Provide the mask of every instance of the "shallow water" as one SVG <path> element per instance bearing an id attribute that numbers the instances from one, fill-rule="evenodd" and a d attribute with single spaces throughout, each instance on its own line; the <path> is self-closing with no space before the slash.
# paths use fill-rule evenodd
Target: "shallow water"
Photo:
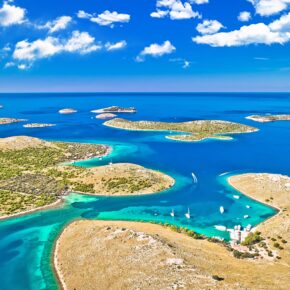
<path id="1" fill-rule="evenodd" d="M 113 148 L 113 152 L 101 160 L 96 159 L 78 163 L 82 166 L 96 166 L 115 162 L 131 162 L 162 171 L 176 178 L 176 185 L 171 189 L 159 194 L 133 197 L 96 197 L 73 194 L 67 197 L 64 205 L 57 209 L 48 210 L 0 222 L 0 289 L 58 289 L 51 266 L 51 254 L 54 242 L 64 225 L 77 218 L 166 222 L 186 227 L 207 235 L 228 238 L 227 234 L 216 230 L 214 225 L 223 225 L 231 227 L 237 224 L 245 225 L 250 224 L 255 225 L 275 214 L 275 210 L 241 195 L 240 199 L 234 199 L 233 195 L 238 193 L 225 183 L 228 175 L 244 172 L 265 172 L 290 174 L 289 150 L 290 140 L 289 134 L 290 122 L 281 122 L 262 124 L 244 119 L 251 114 L 280 113 L 290 113 L 290 94 L 195 94 L 191 95 L 173 94 L 150 95 L 142 94 L 101 95 L 95 94 L 41 94 L 9 95 L 1 94 L 0 103 L 5 106 L 0 111 L 0 117 L 13 117 L 29 119 L 30 122 L 45 122 L 58 124 L 54 127 L 28 129 L 22 127 L 22 123 L 0 126 L 0 136 L 29 135 L 45 139 L 110 144 Z M 234 141 L 216 141 L 212 140 L 195 143 L 185 143 L 173 141 L 164 138 L 165 132 L 130 132 L 106 127 L 89 111 L 111 105 L 134 106 L 139 110 L 136 114 L 125 114 L 121 116 L 135 120 L 184 121 L 198 119 L 219 119 L 240 122 L 257 127 L 261 130 L 255 133 L 234 135 Z M 79 113 L 70 115 L 61 115 L 56 112 L 65 107 L 75 107 Z M 191 175 L 192 171 L 197 175 L 198 183 L 194 185 Z M 189 207 L 192 217 L 189 221 L 184 215 Z M 221 215 L 218 208 L 222 205 L 225 209 L 225 214 Z M 173 219 L 169 213 L 174 209 L 176 215 Z M 251 216 L 248 220 L 243 219 L 244 214 Z M 246 205 L 252 206 L 247 210 Z M 226 172 L 230 174 L 221 175 Z"/>

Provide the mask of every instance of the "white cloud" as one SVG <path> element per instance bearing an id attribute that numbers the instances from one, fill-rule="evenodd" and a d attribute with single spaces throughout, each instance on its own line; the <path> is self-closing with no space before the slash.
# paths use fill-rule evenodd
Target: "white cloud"
<path id="1" fill-rule="evenodd" d="M 273 44 L 284 44 L 290 40 L 290 13 L 286 14 L 279 19 L 267 25 L 263 23 L 252 24 L 248 26 L 243 26 L 238 30 L 228 32 L 218 33 L 210 35 L 197 36 L 192 39 L 195 42 L 199 44 L 207 44 L 211 46 L 218 47 L 229 46 L 240 46 L 254 44 L 264 44 L 268 45 Z"/>
<path id="2" fill-rule="evenodd" d="M 95 44 L 95 38 L 90 35 L 89 33 L 85 32 L 74 31 L 72 34 L 71 38 L 69 38 L 63 46 L 63 50 L 67 52 L 76 52 L 80 54 L 86 54 L 101 49 L 101 46 Z"/>
<path id="3" fill-rule="evenodd" d="M 72 19 L 72 17 L 68 16 L 62 16 L 52 21 L 50 21 L 43 25 L 37 26 L 35 26 L 39 29 L 48 29 L 49 33 L 53 33 L 58 31 L 66 29 L 69 24 L 71 23 Z"/>
<path id="4" fill-rule="evenodd" d="M 182 65 L 182 68 L 185 69 L 189 68 L 191 66 L 192 62 L 188 60 L 181 58 L 175 58 L 168 60 L 171 62 L 175 62 Z"/>
<path id="5" fill-rule="evenodd" d="M 281 15 L 280 19 L 276 20 L 269 24 L 270 29 L 273 31 L 277 31 L 281 32 L 290 33 L 290 13 L 287 14 L 282 16 Z"/>
<path id="6" fill-rule="evenodd" d="M 115 43 L 111 43 L 109 42 L 105 44 L 105 49 L 106 47 L 107 51 L 112 51 L 122 49 L 126 47 L 127 45 L 126 41 L 122 40 L 124 41 L 117 42 Z"/>
<path id="7" fill-rule="evenodd" d="M 238 20 L 242 22 L 248 22 L 251 18 L 251 13 L 247 11 L 242 11 L 238 16 Z"/>
<path id="8" fill-rule="evenodd" d="M 156 12 L 152 12 L 150 15 L 151 17 L 156 18 L 163 18 L 167 15 L 168 15 L 169 12 L 167 11 L 157 9 L 157 10 Z"/>
<path id="9" fill-rule="evenodd" d="M 15 49 L 13 53 L 13 58 L 17 60 L 22 60 L 33 61 L 37 59 L 46 58 L 58 53 L 62 50 L 62 46 L 58 38 L 50 37 L 48 37 L 43 40 L 39 39 L 31 43 L 26 40 L 21 41 L 16 44 Z"/>
<path id="10" fill-rule="evenodd" d="M 218 32 L 221 28 L 225 27 L 218 21 L 216 20 L 204 20 L 203 22 L 198 24 L 196 28 L 198 32 L 200 32 L 202 34 L 212 34 Z"/>
<path id="11" fill-rule="evenodd" d="M 209 0 L 192 0 L 189 2 L 194 3 L 199 5 L 204 4 L 210 3 L 209 2 Z"/>
<path id="12" fill-rule="evenodd" d="M 107 10 L 102 13 L 98 15 L 86 13 L 85 11 L 80 10 L 77 14 L 78 17 L 84 19 L 88 19 L 92 22 L 96 23 L 102 26 L 112 26 L 116 23 L 125 23 L 129 22 L 131 17 L 129 14 L 125 14 L 119 13 L 115 11 L 111 12 Z"/>
<path id="13" fill-rule="evenodd" d="M 156 6 L 157 6 L 156 11 L 151 13 L 151 17 L 159 18 L 163 18 L 167 16 L 168 15 L 169 16 L 171 20 L 177 20 L 186 19 L 197 18 L 201 18 L 201 16 L 198 12 L 194 11 L 193 11 L 192 7 L 189 2 L 183 2 L 179 0 L 158 0 Z"/>
<path id="14" fill-rule="evenodd" d="M 25 17 L 26 11 L 24 8 L 18 7 L 14 5 L 10 5 L 9 2 L 10 1 L 5 1 L 0 9 L 0 26 L 8 27 L 9 26 L 23 23 L 25 21 Z"/>
<path id="15" fill-rule="evenodd" d="M 7 62 L 4 67 L 5 68 L 9 68 L 15 66 L 15 63 L 13 62 Z"/>
<path id="16" fill-rule="evenodd" d="M 191 64 L 192 63 L 188 61 L 186 60 L 185 59 L 183 66 L 181 66 L 185 69 L 189 68 Z"/>
<path id="17" fill-rule="evenodd" d="M 44 39 L 39 39 L 32 42 L 29 42 L 26 40 L 21 41 L 16 44 L 15 49 L 13 53 L 13 59 L 17 61 L 26 61 L 27 65 L 39 59 L 48 58 L 57 54 L 67 52 L 73 53 L 86 54 L 97 50 L 101 48 L 101 46 L 95 44 L 95 38 L 91 36 L 86 32 L 73 31 L 71 38 L 66 39 L 62 39 L 54 37 L 49 36 Z"/>
<path id="18" fill-rule="evenodd" d="M 31 66 L 30 64 L 20 64 L 16 66 L 18 67 L 17 68 L 20 70 L 26 70 L 32 67 Z"/>
<path id="19" fill-rule="evenodd" d="M 84 12 L 86 11 L 80 10 L 79 10 L 77 14 L 77 17 L 83 19 L 88 19 L 92 17 L 94 15 Z"/>
<path id="20" fill-rule="evenodd" d="M 145 56 L 149 55 L 155 57 L 160 57 L 166 54 L 170 54 L 174 52 L 176 49 L 171 43 L 170 41 L 165 41 L 164 43 L 160 45 L 156 43 L 154 43 L 144 48 L 136 59 L 138 61 L 143 61 Z"/>
<path id="21" fill-rule="evenodd" d="M 290 0 L 247 0 L 250 2 L 254 5 L 257 14 L 258 14 L 262 16 L 267 16 L 275 14 L 287 9 L 288 5 L 290 4 Z"/>
<path id="22" fill-rule="evenodd" d="M 8 42 L 4 47 L 0 49 L 0 60 L 5 58 L 9 55 L 8 54 L 11 50 L 10 44 Z"/>

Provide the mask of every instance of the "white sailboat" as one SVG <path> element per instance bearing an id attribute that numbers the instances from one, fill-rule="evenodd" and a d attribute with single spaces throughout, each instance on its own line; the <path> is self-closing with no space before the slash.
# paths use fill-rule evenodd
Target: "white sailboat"
<path id="1" fill-rule="evenodd" d="M 191 218 L 189 207 L 187 213 L 185 213 L 185 217 L 188 219 L 190 219 L 190 216 Z"/>
<path id="2" fill-rule="evenodd" d="M 238 195 L 234 195 L 232 196 L 236 199 L 240 199 L 240 196 Z"/>
<path id="3" fill-rule="evenodd" d="M 249 218 L 249 215 L 244 215 L 244 219 L 245 219 Z"/>
<path id="4" fill-rule="evenodd" d="M 175 215 L 173 208 L 170 214 L 173 218 Z"/>
<path id="5" fill-rule="evenodd" d="M 220 206 L 220 213 L 223 214 L 224 212 L 225 211 L 223 206 Z"/>
<path id="6" fill-rule="evenodd" d="M 247 209 L 252 208 L 248 205 L 246 205 L 246 207 Z"/>
<path id="7" fill-rule="evenodd" d="M 195 184 L 196 182 L 197 184 L 198 180 L 195 174 L 193 173 L 192 172 L 192 177 Z"/>

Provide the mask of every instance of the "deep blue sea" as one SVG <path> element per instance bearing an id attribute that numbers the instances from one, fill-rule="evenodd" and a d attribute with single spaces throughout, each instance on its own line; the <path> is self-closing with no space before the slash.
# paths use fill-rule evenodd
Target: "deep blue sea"
<path id="1" fill-rule="evenodd" d="M 206 235 L 228 238 L 227 234 L 215 229 L 214 225 L 223 225 L 229 227 L 239 224 L 245 226 L 249 224 L 254 226 L 275 214 L 275 210 L 262 204 L 256 202 L 237 192 L 226 183 L 229 175 L 247 172 L 266 172 L 290 175 L 290 122 L 257 123 L 244 118 L 252 114 L 290 114 L 290 94 L 159 94 L 60 94 L 0 94 L 0 105 L 5 106 L 0 111 L 0 117 L 22 118 L 34 122 L 55 123 L 56 127 L 46 128 L 23 128 L 23 123 L 0 126 L 0 137 L 19 135 L 27 135 L 52 140 L 110 144 L 113 149 L 112 154 L 101 160 L 93 160 L 79 163 L 80 166 L 97 166 L 113 162 L 132 162 L 167 173 L 176 179 L 176 184 L 172 189 L 158 194 L 132 197 L 96 197 L 72 194 L 66 198 L 65 204 L 60 207 L 0 222 L 0 289 L 6 290 L 31 289 L 58 289 L 51 265 L 51 256 L 55 239 L 66 224 L 78 218 L 165 222 L 189 228 Z M 222 141 L 214 140 L 191 143 L 172 141 L 164 138 L 165 133 L 125 131 L 106 127 L 89 111 L 113 105 L 136 107 L 137 114 L 119 114 L 120 117 L 136 120 L 151 120 L 176 122 L 203 119 L 215 119 L 239 122 L 260 128 L 259 132 L 234 135 L 233 141 Z M 70 107 L 78 110 L 77 114 L 65 115 L 58 114 L 58 110 Z M 184 215 L 189 207 L 192 219 L 187 220 Z M 198 183 L 194 184 L 191 175 L 192 171 L 197 175 Z M 219 206 L 225 207 L 225 213 L 220 215 Z M 169 214 L 173 208 L 176 216 L 172 218 Z M 234 194 L 239 194 L 241 199 L 232 198 Z M 247 213 L 249 220 L 243 218 Z M 249 209 L 245 205 L 252 205 Z"/>

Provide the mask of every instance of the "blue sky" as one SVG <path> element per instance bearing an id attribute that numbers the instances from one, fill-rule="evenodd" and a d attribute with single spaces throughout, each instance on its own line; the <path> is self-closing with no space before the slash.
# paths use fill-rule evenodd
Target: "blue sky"
<path id="1" fill-rule="evenodd" d="M 290 0 L 121 0 L 81 0 L 70 1 L 58 0 L 24 0 L 0 1 L 0 91 L 193 91 L 290 91 Z"/>

